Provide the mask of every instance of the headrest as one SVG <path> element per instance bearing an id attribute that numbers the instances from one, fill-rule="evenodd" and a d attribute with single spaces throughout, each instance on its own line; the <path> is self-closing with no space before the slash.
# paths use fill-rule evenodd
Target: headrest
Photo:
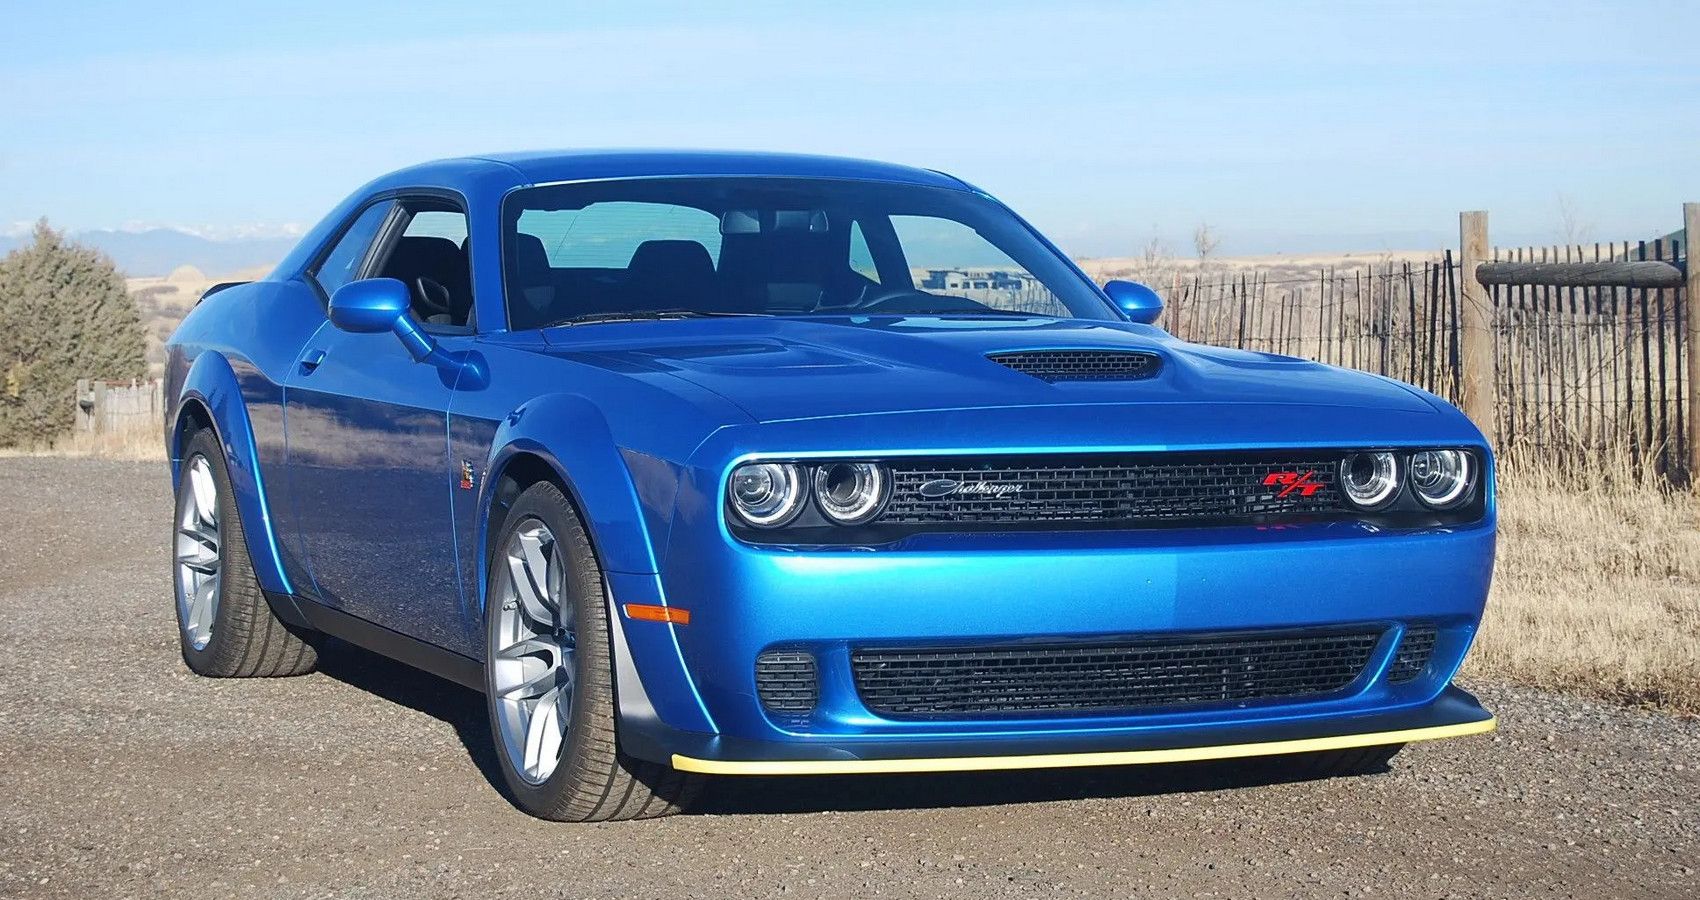
<path id="1" fill-rule="evenodd" d="M 546 275 L 550 267 L 547 251 L 541 239 L 537 236 L 521 232 L 515 234 L 513 247 L 514 253 L 514 271 L 523 278 L 531 279 L 540 275 Z"/>
<path id="2" fill-rule="evenodd" d="M 456 242 L 448 238 L 428 236 L 404 236 L 398 240 L 390 258 L 389 266 L 432 271 L 440 271 L 463 264 L 463 251 Z"/>
<path id="3" fill-rule="evenodd" d="M 679 280 L 685 278 L 708 278 L 714 275 L 714 264 L 706 248 L 700 243 L 690 240 L 650 240 L 638 245 L 628 266 L 630 272 L 639 277 L 658 277 L 670 280 Z"/>

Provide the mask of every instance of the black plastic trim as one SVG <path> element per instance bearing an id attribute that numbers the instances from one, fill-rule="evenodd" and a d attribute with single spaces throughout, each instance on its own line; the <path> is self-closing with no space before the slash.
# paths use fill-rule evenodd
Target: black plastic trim
<path id="1" fill-rule="evenodd" d="M 484 691 L 483 665 L 476 660 L 419 640 L 314 601 L 267 592 L 266 597 L 280 617 L 291 624 L 308 627 L 362 648 L 480 692 Z M 289 605 L 295 608 L 286 613 Z"/>

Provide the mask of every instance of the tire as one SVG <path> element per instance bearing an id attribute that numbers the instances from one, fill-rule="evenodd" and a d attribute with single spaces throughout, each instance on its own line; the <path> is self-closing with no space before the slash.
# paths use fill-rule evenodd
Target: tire
<path id="1" fill-rule="evenodd" d="M 1317 779 L 1377 774 L 1386 770 L 1390 761 L 1404 748 L 1403 743 L 1297 754 L 1275 758 L 1285 771 L 1300 778 Z"/>
<path id="2" fill-rule="evenodd" d="M 318 654 L 305 635 L 277 618 L 261 591 L 246 546 L 245 535 L 219 441 L 210 429 L 201 429 L 188 440 L 179 477 L 172 533 L 174 593 L 181 653 L 186 665 L 197 674 L 210 677 L 276 677 L 306 674 L 315 668 Z M 210 606 L 196 603 L 202 592 L 210 584 Z M 198 498 L 210 489 L 213 495 L 202 511 Z M 211 522 L 204 513 L 213 512 Z"/>
<path id="3" fill-rule="evenodd" d="M 533 816 L 556 821 L 591 822 L 654 818 L 682 811 L 700 790 L 702 777 L 627 756 L 618 748 L 613 668 L 606 583 L 579 514 L 557 486 L 543 481 L 524 490 L 509 509 L 491 546 L 485 617 L 486 634 L 485 693 L 496 756 L 515 805 Z M 530 600 L 544 599 L 546 610 L 529 604 L 519 593 L 531 585 Z M 552 633 L 543 614 L 554 615 Z M 547 750 L 559 746 L 551 765 Z M 567 700 L 566 716 L 562 716 L 561 697 Z"/>

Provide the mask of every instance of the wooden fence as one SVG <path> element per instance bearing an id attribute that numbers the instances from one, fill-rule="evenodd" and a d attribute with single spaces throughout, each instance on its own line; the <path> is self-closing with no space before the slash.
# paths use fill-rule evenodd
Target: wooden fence
<path id="1" fill-rule="evenodd" d="M 1299 356 L 1399 378 L 1457 403 L 1476 421 L 1501 453 L 1570 471 L 1621 459 L 1636 473 L 1688 485 L 1700 468 L 1700 447 L 1691 431 L 1700 415 L 1700 358 L 1693 353 L 1700 325 L 1688 312 L 1688 298 L 1700 290 L 1700 271 L 1687 263 L 1700 242 L 1700 204 L 1685 205 L 1686 238 L 1565 247 L 1489 249 L 1486 213 L 1462 214 L 1459 252 L 1444 251 L 1428 262 L 1389 261 L 1301 276 L 1288 272 L 1232 272 L 1173 283 L 1162 323 L 1175 335 L 1193 341 Z"/>
<path id="2" fill-rule="evenodd" d="M 162 427 L 164 411 L 163 381 L 156 379 L 144 381 L 113 382 L 79 378 L 76 387 L 75 414 L 75 430 L 79 432 L 112 433 L 145 426 Z"/>

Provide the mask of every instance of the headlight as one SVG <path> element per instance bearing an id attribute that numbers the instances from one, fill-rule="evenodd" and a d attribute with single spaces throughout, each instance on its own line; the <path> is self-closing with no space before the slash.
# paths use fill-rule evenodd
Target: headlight
<path id="1" fill-rule="evenodd" d="M 888 495 L 889 478 L 884 468 L 874 463 L 829 463 L 816 468 L 814 478 L 814 495 L 822 514 L 838 525 L 854 525 L 868 521 L 878 514 Z"/>
<path id="2" fill-rule="evenodd" d="M 1368 510 L 1378 509 L 1386 505 L 1394 498 L 1400 485 L 1398 459 L 1393 453 L 1383 451 L 1355 453 L 1346 456 L 1340 464 L 1340 484 L 1347 499 L 1353 506 Z"/>
<path id="3" fill-rule="evenodd" d="M 805 500 L 802 472 L 798 465 L 786 463 L 753 463 L 740 466 L 732 472 L 728 490 L 731 506 L 740 518 L 752 526 L 768 528 L 784 525 L 797 515 Z"/>
<path id="4" fill-rule="evenodd" d="M 1461 450 L 1427 450 L 1413 453 L 1410 458 L 1409 480 L 1416 495 L 1427 506 L 1438 509 L 1446 509 L 1457 505 L 1466 499 L 1474 478 L 1473 456 L 1468 452 Z"/>

